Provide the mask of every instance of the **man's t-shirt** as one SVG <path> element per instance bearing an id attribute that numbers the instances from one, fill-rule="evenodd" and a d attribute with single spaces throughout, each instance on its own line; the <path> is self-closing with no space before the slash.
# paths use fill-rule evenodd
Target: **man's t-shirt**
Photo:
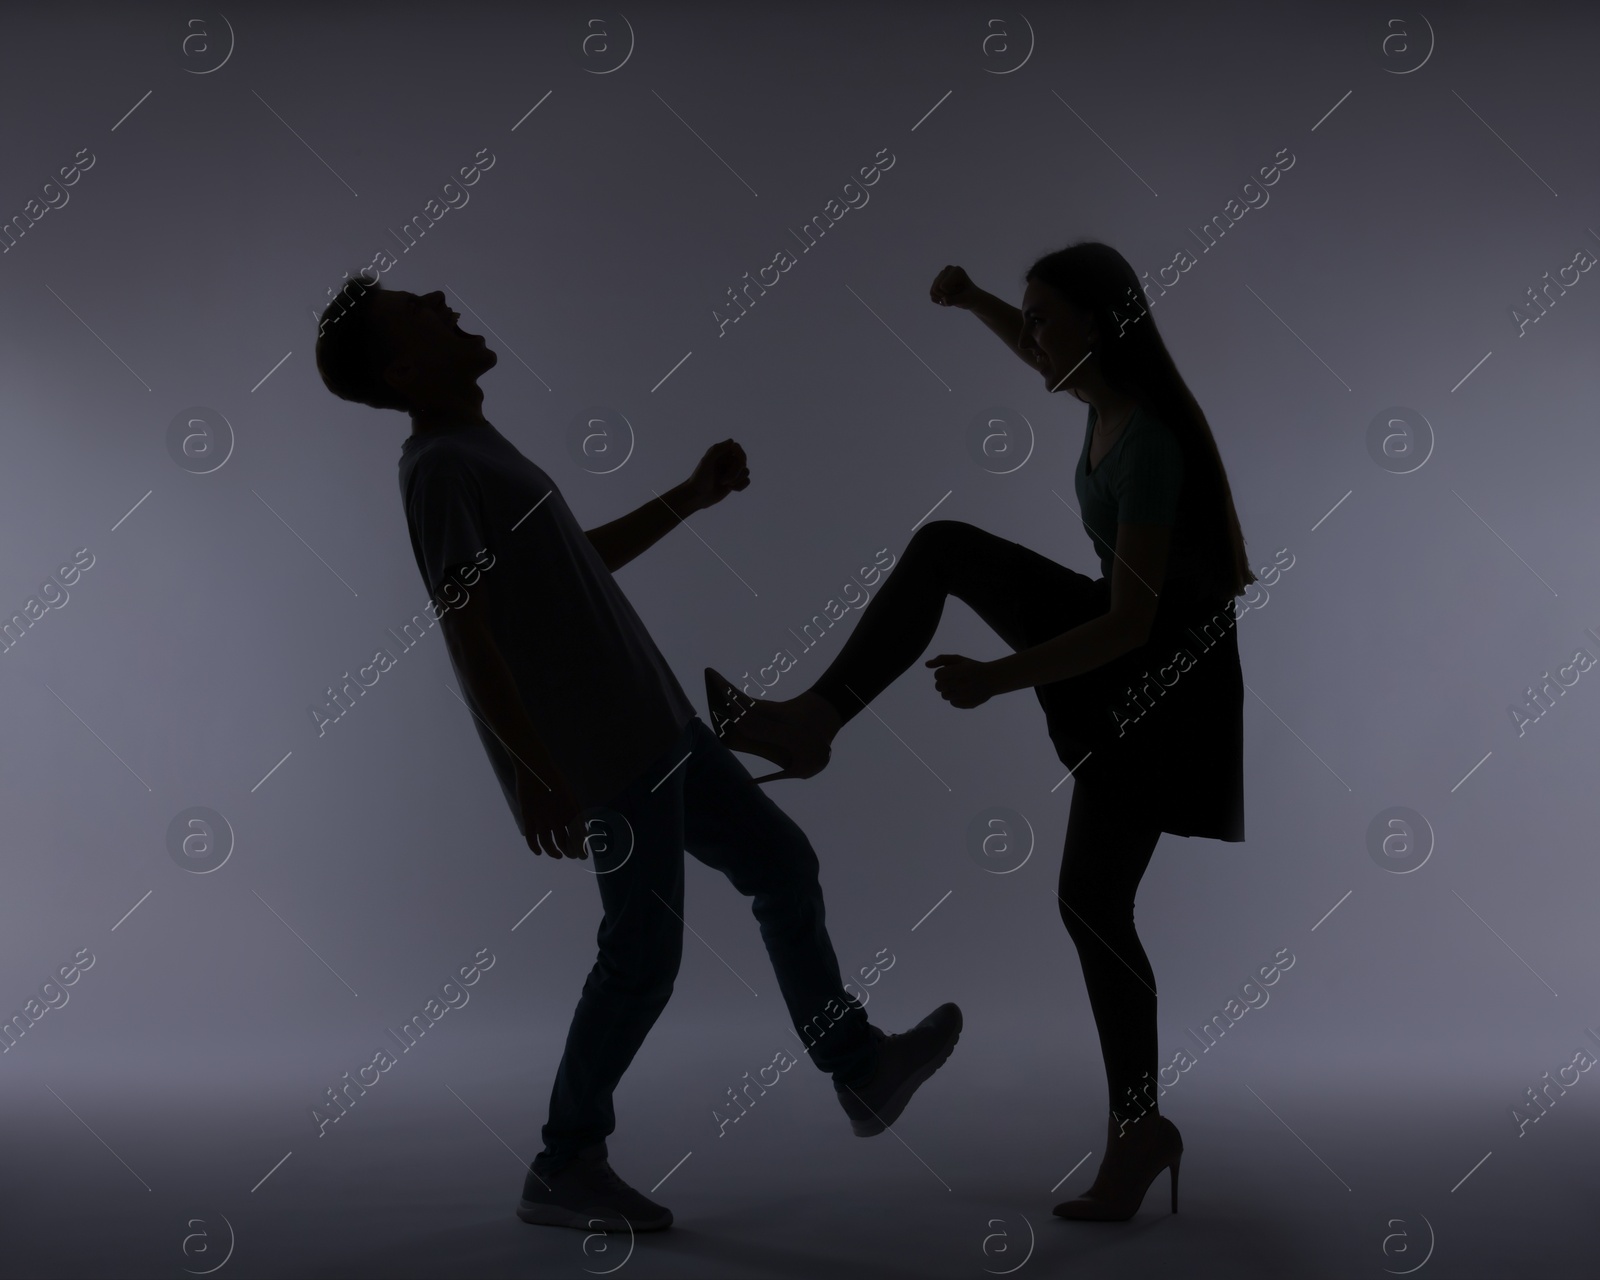
<path id="1" fill-rule="evenodd" d="M 1182 448 L 1172 430 L 1142 407 L 1136 407 L 1117 440 L 1092 471 L 1087 469 L 1097 412 L 1091 407 L 1074 481 L 1085 531 L 1093 542 L 1106 582 L 1112 579 L 1118 522 L 1173 525 L 1168 561 L 1160 594 L 1168 612 L 1217 604 L 1227 594 L 1206 554 L 1200 523 L 1197 486 L 1185 484 L 1186 466 Z"/>
<path id="2" fill-rule="evenodd" d="M 436 595 L 451 573 L 487 547 L 495 559 L 468 591 L 484 591 L 489 631 L 509 667 L 532 725 L 584 807 L 607 804 L 672 744 L 695 711 L 640 619 L 548 475 L 489 424 L 471 425 L 406 437 L 399 461 L 399 482 L 416 562 L 430 594 Z M 514 758 L 494 733 L 463 678 L 463 692 L 519 830 L 523 824 L 516 800 Z"/>

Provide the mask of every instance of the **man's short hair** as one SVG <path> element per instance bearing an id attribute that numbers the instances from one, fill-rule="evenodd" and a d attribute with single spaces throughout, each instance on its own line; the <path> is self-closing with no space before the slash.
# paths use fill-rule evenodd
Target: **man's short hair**
<path id="1" fill-rule="evenodd" d="M 403 395 L 382 379 L 390 355 L 372 304 L 383 288 L 378 282 L 358 274 L 350 278 L 321 315 L 314 355 L 318 371 L 328 389 L 341 398 L 372 407 L 408 411 L 409 404 Z"/>

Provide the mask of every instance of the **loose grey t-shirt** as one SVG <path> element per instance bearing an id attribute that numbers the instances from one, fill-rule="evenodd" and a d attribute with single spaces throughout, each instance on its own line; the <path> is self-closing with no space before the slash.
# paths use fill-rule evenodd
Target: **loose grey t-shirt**
<path id="1" fill-rule="evenodd" d="M 407 436 L 399 460 L 399 482 L 416 562 L 431 595 L 486 546 L 495 558 L 471 591 L 485 591 L 489 631 L 511 671 L 532 725 L 584 807 L 607 804 L 670 746 L 696 712 L 637 614 L 576 520 L 554 482 L 489 423 Z M 516 801 L 514 758 L 487 724 L 464 679 L 463 692 L 519 830 L 523 825 Z"/>
<path id="2" fill-rule="evenodd" d="M 1092 540 L 1107 583 L 1112 579 L 1118 523 L 1173 524 L 1168 563 L 1160 595 L 1184 609 L 1217 601 L 1226 590 L 1215 585 L 1218 576 L 1207 563 L 1200 537 L 1199 512 L 1185 477 L 1186 466 L 1182 448 L 1172 430 L 1142 407 L 1136 407 L 1117 439 L 1092 472 L 1087 469 L 1097 412 L 1091 407 L 1074 480 L 1084 529 Z"/>

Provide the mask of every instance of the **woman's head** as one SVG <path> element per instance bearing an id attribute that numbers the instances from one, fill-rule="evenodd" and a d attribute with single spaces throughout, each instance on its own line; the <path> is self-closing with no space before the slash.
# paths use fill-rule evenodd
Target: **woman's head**
<path id="1" fill-rule="evenodd" d="M 1121 254 L 1105 244 L 1083 242 L 1040 258 L 1027 272 L 1020 346 L 1040 367 L 1051 391 L 1064 390 L 1083 400 L 1080 388 L 1092 388 L 1101 381 L 1120 393 L 1139 398 L 1130 362 L 1138 358 L 1130 345 L 1107 337 L 1127 338 L 1131 322 L 1142 312 L 1137 278 Z"/>
<path id="2" fill-rule="evenodd" d="M 1256 579 L 1249 566 L 1227 476 L 1207 419 L 1178 371 L 1148 309 L 1137 274 L 1117 250 L 1100 242 L 1082 241 L 1039 258 L 1027 271 L 1022 345 L 1041 367 L 1053 390 L 1061 387 L 1077 395 L 1076 387 L 1101 382 L 1135 401 L 1176 433 L 1184 454 L 1186 476 L 1196 482 L 1189 496 L 1201 514 L 1199 525 L 1218 573 L 1218 586 L 1235 596 Z"/>

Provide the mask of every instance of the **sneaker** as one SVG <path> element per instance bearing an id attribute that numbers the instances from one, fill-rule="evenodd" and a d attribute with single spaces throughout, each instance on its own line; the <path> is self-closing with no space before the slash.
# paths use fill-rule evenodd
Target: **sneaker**
<path id="1" fill-rule="evenodd" d="M 516 1215 L 524 1222 L 589 1230 L 650 1231 L 668 1228 L 673 1220 L 671 1211 L 647 1198 L 623 1181 L 610 1167 L 604 1142 L 582 1149 L 558 1172 L 541 1174 L 530 1168 Z"/>
<path id="2" fill-rule="evenodd" d="M 908 1032 L 887 1035 L 876 1027 L 868 1027 L 880 1047 L 874 1075 L 863 1085 L 853 1088 L 835 1083 L 835 1088 L 856 1136 L 873 1136 L 882 1132 L 900 1116 L 915 1091 L 950 1057 L 964 1023 L 958 1005 L 946 1002 Z"/>

